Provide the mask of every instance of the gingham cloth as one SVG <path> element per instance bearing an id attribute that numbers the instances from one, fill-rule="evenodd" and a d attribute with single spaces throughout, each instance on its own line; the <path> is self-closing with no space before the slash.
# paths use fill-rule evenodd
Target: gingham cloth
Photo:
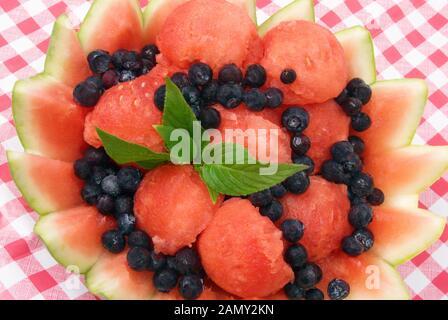
<path id="1" fill-rule="evenodd" d="M 11 91 L 16 80 L 27 77 L 42 71 L 50 34 L 56 17 L 66 11 L 79 20 L 84 16 L 90 5 L 90 1 L 76 0 L 0 0 L 0 299 L 94 299 L 77 277 L 57 264 L 32 231 L 37 216 L 26 204 L 12 181 L 6 161 L 5 150 L 22 150 L 14 128 L 11 107 Z M 365 25 L 371 32 L 374 38 L 379 78 L 391 79 L 405 77 L 414 77 L 426 79 L 430 88 L 429 100 L 414 142 L 416 144 L 448 145 L 448 0 L 321 0 L 316 2 L 316 15 L 318 22 L 336 31 L 355 25 Z M 441 238 L 428 250 L 399 268 L 415 299 L 448 299 L 448 227 Z M 448 217 L 448 174 L 421 196 L 420 206 Z M 291 0 L 257 0 L 258 18 L 263 21 L 280 7 L 286 5 Z"/>

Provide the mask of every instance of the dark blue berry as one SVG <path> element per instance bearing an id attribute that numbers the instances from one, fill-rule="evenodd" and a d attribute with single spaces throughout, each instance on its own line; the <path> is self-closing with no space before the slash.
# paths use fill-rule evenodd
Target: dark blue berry
<path id="1" fill-rule="evenodd" d="M 270 189 L 272 196 L 276 198 L 280 198 L 286 195 L 287 191 L 283 184 L 278 184 L 274 186 L 270 188 Z"/>
<path id="2" fill-rule="evenodd" d="M 79 178 L 83 180 L 87 180 L 90 177 L 92 170 L 90 163 L 84 159 L 79 159 L 75 161 L 74 165 L 74 169 L 75 175 Z"/>
<path id="3" fill-rule="evenodd" d="M 261 111 L 265 108 L 267 101 L 267 100 L 263 92 L 257 88 L 253 88 L 245 92 L 243 96 L 243 100 L 246 105 L 250 110 L 255 111 Z"/>
<path id="4" fill-rule="evenodd" d="M 350 136 L 348 139 L 348 140 L 352 145 L 353 149 L 356 154 L 360 155 L 364 152 L 365 148 L 365 144 L 363 140 L 360 138 L 356 136 Z"/>
<path id="5" fill-rule="evenodd" d="M 292 156 L 292 160 L 294 164 L 302 164 L 307 166 L 308 167 L 305 171 L 306 174 L 310 175 L 314 172 L 315 168 L 315 164 L 313 160 L 309 157 L 304 155 L 297 155 L 297 154 L 293 152 Z"/>
<path id="6" fill-rule="evenodd" d="M 260 207 L 260 214 L 267 217 L 272 221 L 274 222 L 278 220 L 282 217 L 283 213 L 283 207 L 281 203 L 277 200 L 273 198 L 272 202 L 264 206 Z"/>
<path id="7" fill-rule="evenodd" d="M 310 301 L 313 300 L 317 301 L 320 300 L 324 300 L 324 295 L 322 291 L 320 289 L 316 288 L 311 288 L 305 292 L 305 299 Z"/>
<path id="8" fill-rule="evenodd" d="M 344 171 L 343 166 L 335 161 L 333 160 L 328 160 L 323 163 L 323 164 L 321 168 L 321 172 L 323 177 L 327 180 L 338 184 L 348 184 L 350 181 L 350 175 Z"/>
<path id="9" fill-rule="evenodd" d="M 204 129 L 217 129 L 220 125 L 221 121 L 221 117 L 219 111 L 218 112 L 215 108 L 209 107 L 211 108 L 205 108 L 201 109 L 199 116 L 199 120 L 201 121 L 201 124 Z"/>
<path id="10" fill-rule="evenodd" d="M 146 232 L 145 232 L 141 230 L 135 230 L 128 235 L 128 244 L 131 248 L 134 247 L 140 247 L 145 248 L 149 250 L 153 247 L 151 239 Z"/>
<path id="11" fill-rule="evenodd" d="M 159 254 L 154 251 L 151 251 L 150 256 L 150 260 L 148 265 L 148 269 L 153 272 L 156 271 L 160 270 L 166 266 L 167 260 L 166 256 L 162 254 L 159 253 Z"/>
<path id="12" fill-rule="evenodd" d="M 269 88 L 265 91 L 266 101 L 267 99 L 267 104 L 266 104 L 268 108 L 276 108 L 282 105 L 284 97 L 283 93 L 280 89 L 276 88 Z"/>
<path id="13" fill-rule="evenodd" d="M 203 86 L 209 83 L 213 78 L 213 72 L 211 68 L 207 64 L 203 63 L 194 63 L 196 64 L 191 65 L 188 71 L 188 76 L 191 84 L 197 86 Z"/>
<path id="14" fill-rule="evenodd" d="M 217 93 L 217 102 L 218 102 L 223 106 L 228 109 L 232 109 L 237 107 L 238 106 L 239 106 L 242 101 L 243 95 L 243 89 L 241 85 L 237 84 L 226 84 L 219 86 Z"/>
<path id="15" fill-rule="evenodd" d="M 283 70 L 280 76 L 280 80 L 285 84 L 290 84 L 294 82 L 297 78 L 296 72 L 294 70 L 290 69 L 286 69 L 284 70 Z"/>
<path id="16" fill-rule="evenodd" d="M 127 254 L 127 262 L 130 268 L 136 271 L 144 271 L 148 268 L 150 257 L 150 253 L 148 249 L 141 247 L 131 247 Z"/>
<path id="17" fill-rule="evenodd" d="M 190 86 L 190 83 L 187 74 L 182 72 L 175 72 L 171 77 L 172 82 L 180 89 L 184 88 L 185 87 Z"/>
<path id="18" fill-rule="evenodd" d="M 114 70 L 108 70 L 102 75 L 102 79 L 103 85 L 105 89 L 108 89 L 114 86 L 118 83 L 118 75 L 116 71 Z"/>
<path id="19" fill-rule="evenodd" d="M 173 256 L 166 256 L 166 267 L 171 269 L 176 270 L 177 266 L 176 265 L 176 258 Z"/>
<path id="20" fill-rule="evenodd" d="M 125 55 L 124 60 L 122 66 L 123 69 L 135 72 L 135 73 L 139 73 L 139 72 L 143 66 L 142 62 L 139 57 L 137 52 L 133 51 L 128 51 Z"/>
<path id="21" fill-rule="evenodd" d="M 273 199 L 270 189 L 266 189 L 252 194 L 248 196 L 249 201 L 256 207 L 262 207 L 267 205 L 271 203 Z"/>
<path id="22" fill-rule="evenodd" d="M 373 180 L 371 176 L 365 173 L 358 173 L 351 179 L 350 184 L 351 191 L 357 196 L 360 197 L 365 197 L 371 194 L 373 190 L 374 186 Z"/>
<path id="23" fill-rule="evenodd" d="M 116 175 L 107 175 L 101 182 L 101 188 L 103 192 L 110 195 L 115 197 L 119 195 L 121 191 L 119 186 L 118 179 Z"/>
<path id="24" fill-rule="evenodd" d="M 119 231 L 123 234 L 126 235 L 130 234 L 135 229 L 136 223 L 136 219 L 134 215 L 127 213 L 123 214 L 122 214 L 117 217 L 117 223 Z"/>
<path id="25" fill-rule="evenodd" d="M 294 269 L 298 269 L 304 266 L 308 258 L 308 255 L 306 249 L 300 244 L 294 244 L 287 248 L 286 252 L 285 253 L 285 261 Z"/>
<path id="26" fill-rule="evenodd" d="M 351 117 L 351 126 L 353 130 L 360 132 L 362 132 L 366 130 L 370 127 L 372 123 L 370 117 L 366 114 L 362 112 L 359 113 Z"/>
<path id="27" fill-rule="evenodd" d="M 298 241 L 303 237 L 304 231 L 305 228 L 303 223 L 301 221 L 294 219 L 286 219 L 286 220 L 282 222 L 281 227 L 282 233 L 284 238 L 288 241 L 294 243 Z"/>
<path id="28" fill-rule="evenodd" d="M 203 280 L 197 275 L 185 275 L 180 278 L 179 283 L 179 292 L 183 298 L 188 299 L 195 299 L 199 297 L 203 291 Z"/>
<path id="29" fill-rule="evenodd" d="M 104 85 L 102 79 L 102 77 L 97 75 L 95 75 L 88 77 L 85 81 L 85 82 L 93 85 L 101 92 L 105 91 L 104 90 Z"/>
<path id="30" fill-rule="evenodd" d="M 97 201 L 96 206 L 99 212 L 105 215 L 109 215 L 113 214 L 114 210 L 115 204 L 114 198 L 109 195 L 105 194 L 101 194 L 97 199 Z"/>
<path id="31" fill-rule="evenodd" d="M 350 256 L 358 256 L 363 253 L 363 247 L 360 242 L 356 240 L 353 236 L 346 236 L 342 241 L 342 250 L 347 254 Z"/>
<path id="32" fill-rule="evenodd" d="M 366 204 L 360 203 L 361 204 L 353 205 L 351 208 L 349 214 L 349 221 L 352 226 L 356 228 L 361 228 L 365 227 L 372 222 L 373 216 L 373 211 L 371 207 Z"/>
<path id="33" fill-rule="evenodd" d="M 95 85 L 90 82 L 82 82 L 76 86 L 73 91 L 73 95 L 74 99 L 80 106 L 87 107 L 92 107 L 96 105 L 100 98 L 102 94 L 102 90 Z"/>
<path id="34" fill-rule="evenodd" d="M 294 153 L 298 155 L 305 155 L 311 147 L 311 143 L 310 139 L 306 136 L 300 133 L 296 133 L 298 134 L 293 135 L 291 139 L 290 146 Z"/>
<path id="35" fill-rule="evenodd" d="M 143 67 L 142 65 L 141 73 L 142 75 L 146 74 L 152 70 L 155 66 L 157 64 L 153 61 L 149 60 L 145 58 L 142 58 L 141 60 Z"/>
<path id="36" fill-rule="evenodd" d="M 348 155 L 354 153 L 354 150 L 352 144 L 348 141 L 340 141 L 332 145 L 331 149 L 331 153 L 334 160 L 340 163 L 345 160 Z"/>
<path id="37" fill-rule="evenodd" d="M 166 92 L 166 85 L 162 85 L 155 91 L 154 98 L 154 103 L 159 110 L 162 111 L 163 111 L 164 107 Z"/>
<path id="38" fill-rule="evenodd" d="M 106 176 L 115 174 L 116 173 L 112 170 L 102 166 L 94 166 L 92 170 L 92 174 L 90 180 L 93 183 L 100 185 L 102 181 Z"/>
<path id="39" fill-rule="evenodd" d="M 122 70 L 119 72 L 118 79 L 119 82 L 127 82 L 136 79 L 137 76 L 135 72 L 131 70 L 125 70 L 127 69 L 123 70 Z"/>
<path id="40" fill-rule="evenodd" d="M 190 106 L 192 111 L 197 119 L 199 119 L 200 115 L 202 109 L 201 104 L 195 104 Z"/>
<path id="41" fill-rule="evenodd" d="M 119 186 L 121 191 L 131 194 L 135 193 L 137 190 L 142 178 L 142 175 L 139 169 L 132 167 L 123 167 L 118 171 L 117 176 Z"/>
<path id="42" fill-rule="evenodd" d="M 117 230 L 110 230 L 103 233 L 102 238 L 101 237 L 103 247 L 107 250 L 112 253 L 118 253 L 122 252 L 125 248 L 126 243 L 125 240 L 124 236 Z"/>
<path id="43" fill-rule="evenodd" d="M 201 97 L 203 101 L 204 104 L 209 105 L 213 104 L 216 102 L 217 98 L 217 94 L 219 86 L 217 80 L 212 80 L 210 83 L 203 87 L 201 93 Z"/>
<path id="44" fill-rule="evenodd" d="M 219 83 L 223 84 L 228 83 L 239 84 L 241 83 L 243 79 L 243 75 L 240 69 L 234 64 L 227 64 L 221 68 L 218 75 L 218 79 Z"/>
<path id="45" fill-rule="evenodd" d="M 370 204 L 374 206 L 378 206 L 384 203 L 385 198 L 384 194 L 380 189 L 376 188 L 374 188 L 371 194 L 367 196 L 367 200 Z"/>
<path id="46" fill-rule="evenodd" d="M 160 52 L 157 46 L 153 44 L 149 44 L 142 48 L 141 53 L 141 57 L 152 61 L 155 65 L 156 59 L 156 57 Z"/>
<path id="47" fill-rule="evenodd" d="M 288 298 L 292 300 L 302 299 L 304 297 L 305 291 L 304 289 L 299 287 L 294 283 L 289 283 L 285 285 L 284 290 L 285 293 Z"/>
<path id="48" fill-rule="evenodd" d="M 266 80 L 266 71 L 264 67 L 258 64 L 252 64 L 254 65 L 249 65 L 246 70 L 244 81 L 244 85 L 254 88 L 259 88 L 263 86 L 265 84 Z"/>
<path id="49" fill-rule="evenodd" d="M 349 98 L 349 94 L 347 89 L 345 87 L 343 90 L 338 96 L 335 100 L 339 105 L 343 105 L 342 104 L 347 98 Z"/>
<path id="50" fill-rule="evenodd" d="M 369 85 L 366 84 L 362 79 L 356 78 L 350 81 L 347 86 L 347 90 L 349 95 L 360 100 L 362 104 L 367 104 L 370 100 L 372 95 L 372 91 Z"/>
<path id="51" fill-rule="evenodd" d="M 327 290 L 328 295 L 331 300 L 342 300 L 346 298 L 349 294 L 350 292 L 350 288 L 349 284 L 345 281 L 341 279 L 334 279 L 330 281 L 328 285 Z"/>
<path id="52" fill-rule="evenodd" d="M 182 87 L 182 94 L 187 103 L 191 106 L 199 105 L 201 101 L 201 94 L 199 90 L 195 87 L 192 86 Z"/>
<path id="53" fill-rule="evenodd" d="M 112 58 L 111 61 L 114 66 L 117 70 L 119 70 L 123 69 L 123 65 L 127 58 L 129 51 L 125 49 L 119 49 L 112 54 Z"/>
<path id="54" fill-rule="evenodd" d="M 304 131 L 308 127 L 309 123 L 309 116 L 308 112 L 304 109 L 299 107 L 288 107 L 282 114 L 282 123 L 285 128 L 289 131 L 295 133 L 300 133 Z"/>
<path id="55" fill-rule="evenodd" d="M 176 272 L 174 270 L 170 269 L 165 269 L 163 270 L 159 270 L 154 273 L 153 278 L 153 283 L 155 287 L 158 291 L 167 293 L 168 292 L 172 290 L 177 284 L 178 276 Z"/>
<path id="56" fill-rule="evenodd" d="M 368 251 L 369 250 L 373 247 L 374 243 L 374 236 L 371 232 L 371 231 L 366 228 L 361 228 L 356 230 L 355 230 L 352 235 L 362 246 L 364 251 Z"/>
<path id="57" fill-rule="evenodd" d="M 110 160 L 110 159 L 104 149 L 105 148 L 97 148 L 89 147 L 85 152 L 83 159 L 90 163 L 92 165 L 102 165 L 107 164 Z"/>
<path id="58" fill-rule="evenodd" d="M 184 248 L 180 250 L 175 254 L 176 270 L 181 274 L 192 274 L 192 273 L 196 274 L 200 272 L 202 268 L 199 256 L 192 248 Z"/>
<path id="59" fill-rule="evenodd" d="M 350 97 L 343 101 L 341 105 L 341 106 L 344 112 L 349 116 L 353 116 L 357 114 L 361 111 L 362 106 L 362 102 L 358 99 Z"/>
<path id="60" fill-rule="evenodd" d="M 82 198 L 87 204 L 91 205 L 95 205 L 97 202 L 98 197 L 101 193 L 101 188 L 97 185 L 93 183 L 86 183 L 82 189 L 81 194 Z"/>
<path id="61" fill-rule="evenodd" d="M 353 153 L 352 153 L 348 155 L 347 155 L 343 161 L 341 163 L 343 167 L 344 172 L 352 174 L 362 171 L 363 166 L 362 162 L 360 158 L 357 154 Z"/>
<path id="62" fill-rule="evenodd" d="M 306 263 L 306 264 L 302 266 L 299 270 L 297 270 L 295 274 L 295 278 L 296 284 L 300 287 L 305 289 L 314 287 L 315 285 L 321 281 L 322 277 L 322 271 L 320 267 L 316 264 L 314 263 Z"/>
<path id="63" fill-rule="evenodd" d="M 310 184 L 310 180 L 304 171 L 296 173 L 295 174 L 289 177 L 284 181 L 284 185 L 287 189 L 290 192 L 296 194 L 302 194 L 308 190 Z"/>
<path id="64" fill-rule="evenodd" d="M 94 72 L 92 73 L 100 74 L 105 72 L 109 69 L 112 59 L 112 58 L 107 51 L 101 50 L 97 50 L 90 52 L 87 58 L 89 65 L 90 69 Z"/>

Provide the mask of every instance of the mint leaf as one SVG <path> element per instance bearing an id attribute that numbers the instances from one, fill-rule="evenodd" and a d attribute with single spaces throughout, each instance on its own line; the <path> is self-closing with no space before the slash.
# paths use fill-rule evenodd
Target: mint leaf
<path id="1" fill-rule="evenodd" d="M 153 168 L 156 166 L 169 161 L 171 156 L 167 153 L 157 153 L 141 145 L 128 142 L 119 138 L 96 127 L 96 130 L 101 140 L 106 152 L 113 160 L 119 164 L 136 163 L 147 169 Z"/>
<path id="2" fill-rule="evenodd" d="M 189 164 L 195 159 L 199 152 L 199 150 L 191 137 L 190 133 L 185 129 L 177 129 L 170 126 L 162 125 L 153 125 L 154 128 L 159 134 L 164 141 L 167 148 L 171 151 L 170 156 L 173 163 L 178 164 Z M 187 154 L 183 154 L 186 150 Z"/>

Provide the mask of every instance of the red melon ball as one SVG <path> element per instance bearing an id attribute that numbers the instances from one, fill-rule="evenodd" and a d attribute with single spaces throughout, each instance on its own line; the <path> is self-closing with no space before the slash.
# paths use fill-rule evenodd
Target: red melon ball
<path id="1" fill-rule="evenodd" d="M 172 63 L 186 69 L 192 62 L 201 61 L 208 64 L 216 71 L 225 64 L 234 63 L 241 68 L 246 60 L 255 60 L 251 50 L 252 44 L 257 44 L 259 39 L 255 25 L 245 10 L 240 7 L 223 0 L 193 0 L 185 3 L 176 8 L 168 17 L 157 39 L 158 46 L 163 55 Z"/>
<path id="2" fill-rule="evenodd" d="M 321 103 L 338 96 L 346 85 L 348 76 L 346 63 L 344 55 L 344 50 L 334 35 L 327 29 L 312 22 L 304 21 L 291 21 L 282 23 L 268 32 L 263 39 L 265 48 L 264 56 L 260 63 L 266 68 L 268 75 L 268 84 L 281 89 L 285 94 L 284 103 L 289 104 L 306 104 Z M 281 83 L 280 76 L 284 69 L 291 69 L 296 72 L 297 78 L 292 84 Z"/>
<path id="3" fill-rule="evenodd" d="M 152 238 L 156 251 L 172 255 L 182 247 L 189 246 L 196 240 L 197 235 L 203 231 L 211 220 L 220 203 L 213 204 L 206 186 L 191 165 L 180 166 L 176 165 L 163 165 L 147 173 L 140 186 L 135 196 L 134 210 L 139 228 L 147 232 Z"/>
<path id="4" fill-rule="evenodd" d="M 283 259 L 284 246 L 281 233 L 269 219 L 260 215 L 259 211 L 247 200 L 235 198 L 225 202 L 217 212 L 209 225 L 201 235 L 198 242 L 199 253 L 207 275 L 219 286 L 228 292 L 243 298 L 265 297 L 278 291 L 287 283 L 293 279 L 293 272 Z"/>
<path id="5" fill-rule="evenodd" d="M 284 210 L 282 218 L 278 223 L 279 227 L 285 219 L 297 219 L 304 223 L 305 229 L 304 235 L 300 242 L 307 250 L 310 260 L 314 261 L 325 257 L 340 247 L 342 239 L 351 233 L 351 227 L 348 221 L 348 216 L 350 205 L 347 195 L 347 190 L 346 186 L 331 183 L 318 176 L 312 176 L 310 187 L 304 194 L 298 195 L 289 193 L 281 199 Z"/>

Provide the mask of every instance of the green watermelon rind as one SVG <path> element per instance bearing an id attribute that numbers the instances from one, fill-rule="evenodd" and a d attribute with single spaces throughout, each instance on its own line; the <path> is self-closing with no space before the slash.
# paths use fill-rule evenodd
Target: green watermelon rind
<path id="1" fill-rule="evenodd" d="M 305 20 L 315 22 L 314 5 L 312 0 L 295 0 L 295 1 L 280 9 L 263 23 L 258 27 L 258 34 L 262 37 L 270 30 L 279 24 L 283 22 L 295 20 Z"/>

